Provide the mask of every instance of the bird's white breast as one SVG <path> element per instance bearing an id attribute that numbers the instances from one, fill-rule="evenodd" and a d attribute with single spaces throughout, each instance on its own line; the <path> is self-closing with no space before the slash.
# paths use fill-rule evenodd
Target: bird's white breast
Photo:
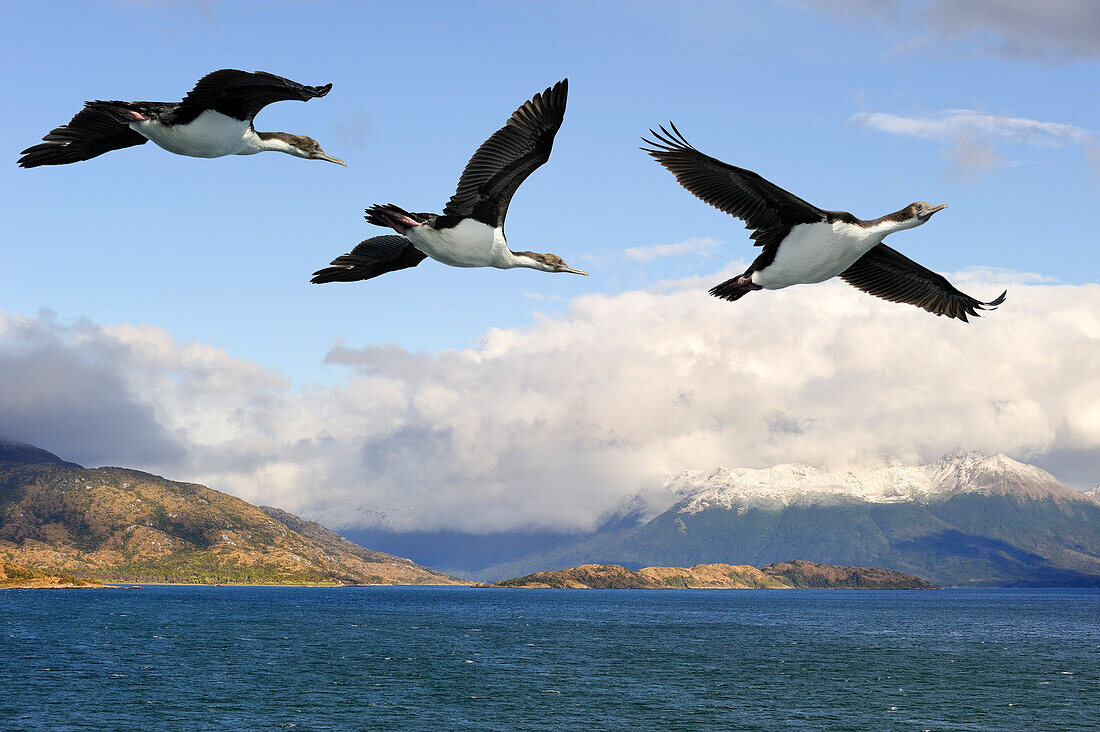
<path id="1" fill-rule="evenodd" d="M 260 151 L 249 146 L 248 138 L 255 135 L 247 121 L 237 120 L 212 110 L 206 110 L 189 124 L 167 126 L 155 121 L 140 121 L 130 123 L 130 127 L 159 146 L 173 153 L 195 157 L 210 158 L 234 154 L 246 154 Z"/>
<path id="2" fill-rule="evenodd" d="M 796 225 L 780 244 L 773 262 L 768 266 L 753 273 L 752 282 L 766 289 L 780 289 L 794 284 L 817 283 L 831 278 L 843 272 L 871 248 L 881 242 L 885 233 L 838 221 L 833 223 L 824 222 Z"/>
<path id="3" fill-rule="evenodd" d="M 432 258 L 445 264 L 458 267 L 475 267 L 500 266 L 500 247 L 506 248 L 502 231 L 473 219 L 465 219 L 455 226 L 447 229 L 434 229 L 428 226 L 411 227 L 405 234 L 418 249 Z"/>

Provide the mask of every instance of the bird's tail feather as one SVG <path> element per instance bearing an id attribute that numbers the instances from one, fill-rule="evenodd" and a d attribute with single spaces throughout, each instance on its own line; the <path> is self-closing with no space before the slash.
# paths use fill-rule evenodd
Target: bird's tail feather
<path id="1" fill-rule="evenodd" d="M 709 294 L 728 301 L 736 301 L 745 295 L 752 291 L 761 289 L 761 287 L 752 283 L 748 278 L 748 273 L 723 282 L 709 290 Z"/>
<path id="2" fill-rule="evenodd" d="M 132 122 L 149 120 L 151 116 L 140 111 L 135 103 L 130 103 L 116 100 L 114 101 L 98 101 L 86 103 L 86 107 L 90 107 L 95 109 L 108 115 L 117 121 L 120 125 L 127 126 Z"/>
<path id="3" fill-rule="evenodd" d="M 392 227 L 392 223 L 396 217 L 408 217 L 410 213 L 393 204 L 375 204 L 366 210 L 366 220 L 372 224 L 388 228 Z"/>
<path id="4" fill-rule="evenodd" d="M 380 226 L 394 229 L 399 234 L 405 234 L 409 228 L 419 226 L 430 220 L 432 215 L 411 213 L 393 204 L 375 204 L 366 210 L 366 218 L 368 222 Z"/>
<path id="5" fill-rule="evenodd" d="M 43 138 L 43 142 L 28 148 L 22 152 L 17 165 L 26 168 L 47 165 L 66 164 L 90 159 L 112 150 L 143 144 L 147 139 L 131 129 L 120 117 L 121 102 L 90 102 L 68 123 L 53 130 Z"/>

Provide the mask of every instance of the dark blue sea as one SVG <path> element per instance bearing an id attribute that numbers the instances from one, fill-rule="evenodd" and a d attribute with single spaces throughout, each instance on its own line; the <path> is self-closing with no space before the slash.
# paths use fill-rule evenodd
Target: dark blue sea
<path id="1" fill-rule="evenodd" d="M 142 589 L 0 591 L 0 728 L 7 730 L 194 730 L 198 729 L 417 730 L 1095 730 L 1100 728 L 1100 590 L 792 591 L 730 590 L 594 591 L 445 588 L 273 588 L 148 586 Z"/>

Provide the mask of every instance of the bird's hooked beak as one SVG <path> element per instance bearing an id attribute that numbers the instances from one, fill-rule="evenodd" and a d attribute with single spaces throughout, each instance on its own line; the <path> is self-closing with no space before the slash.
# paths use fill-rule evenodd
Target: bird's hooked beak
<path id="1" fill-rule="evenodd" d="M 321 151 L 310 153 L 310 159 L 317 159 L 339 164 L 345 167 L 347 167 L 346 163 L 342 160 Z"/>
<path id="2" fill-rule="evenodd" d="M 587 276 L 588 276 L 588 273 L 582 270 L 572 268 L 568 266 L 563 264 L 558 266 L 556 271 L 560 272 L 564 272 Z"/>
<path id="3" fill-rule="evenodd" d="M 947 208 L 948 204 L 944 203 L 930 208 L 922 214 L 917 217 L 922 221 L 926 221 L 935 213 L 940 210 Z"/>

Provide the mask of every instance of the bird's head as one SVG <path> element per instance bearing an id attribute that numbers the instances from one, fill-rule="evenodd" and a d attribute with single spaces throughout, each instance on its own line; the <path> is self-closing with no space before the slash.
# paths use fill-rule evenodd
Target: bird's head
<path id="1" fill-rule="evenodd" d="M 587 272 L 567 266 L 561 257 L 551 253 L 518 252 L 514 253 L 517 261 L 517 265 L 548 272 L 564 272 L 588 276 Z"/>
<path id="2" fill-rule="evenodd" d="M 292 136 L 295 142 L 293 146 L 296 150 L 292 154 L 309 159 L 313 159 L 322 160 L 342 165 L 346 167 L 346 163 L 342 160 L 325 153 L 317 141 L 307 136 Z"/>
<path id="3" fill-rule="evenodd" d="M 907 220 L 914 221 L 913 226 L 918 226 L 928 221 L 934 213 L 947 207 L 947 204 L 933 205 L 927 202 L 916 202 L 911 204 L 904 210 L 907 214 Z"/>
<path id="4" fill-rule="evenodd" d="M 345 162 L 324 152 L 319 143 L 308 136 L 277 132 L 257 132 L 258 136 L 264 141 L 264 148 L 287 153 L 301 158 L 322 160 L 346 166 Z"/>

